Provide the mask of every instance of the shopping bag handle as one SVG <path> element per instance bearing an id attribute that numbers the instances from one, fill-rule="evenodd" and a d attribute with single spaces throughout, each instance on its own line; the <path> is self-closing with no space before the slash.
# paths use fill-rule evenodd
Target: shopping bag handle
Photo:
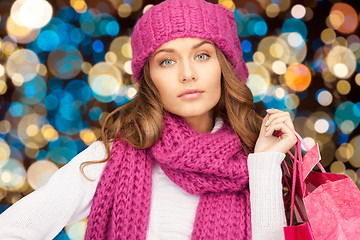
<path id="1" fill-rule="evenodd" d="M 297 138 L 304 147 L 304 148 L 308 153 L 311 150 L 299 134 L 293 129 L 292 130 Z M 320 169 L 322 172 L 326 172 L 326 171 L 320 162 L 318 161 L 316 164 Z M 292 156 L 291 152 L 289 150 L 288 154 L 291 156 Z"/>
<path id="2" fill-rule="evenodd" d="M 297 142 L 295 146 L 295 152 L 294 156 L 289 150 L 288 153 L 292 160 L 293 164 L 292 175 L 290 172 L 289 167 L 284 160 L 284 164 L 288 173 L 292 180 L 292 184 L 291 188 L 286 178 L 284 177 L 287 186 L 291 194 L 290 218 L 290 227 L 293 223 L 293 219 L 294 205 L 295 204 L 302 219 L 303 222 L 305 219 L 301 210 L 295 198 L 296 183 L 297 179 L 297 175 L 299 175 L 299 183 L 302 194 L 307 191 L 306 187 L 303 182 L 308 174 L 307 172 L 304 178 L 303 171 L 303 165 L 304 165 L 301 148 L 301 144 L 303 145 L 305 150 L 308 152 L 312 151 L 298 133 L 294 129 L 293 132 L 297 138 Z M 318 165 L 322 172 L 326 172 L 320 162 L 320 155 L 318 161 L 317 159 L 316 165 Z M 310 168 L 304 170 L 311 171 L 315 165 L 314 165 Z M 306 155 L 303 157 L 306 158 Z"/>

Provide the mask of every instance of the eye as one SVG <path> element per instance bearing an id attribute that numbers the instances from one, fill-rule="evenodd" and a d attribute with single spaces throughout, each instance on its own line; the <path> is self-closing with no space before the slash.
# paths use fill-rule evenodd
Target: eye
<path id="1" fill-rule="evenodd" d="M 205 60 L 211 57 L 209 56 L 211 55 L 205 54 L 207 53 L 204 53 L 200 54 L 195 58 L 201 60 Z"/>
<path id="2" fill-rule="evenodd" d="M 167 67 L 173 64 L 174 63 L 176 62 L 170 59 L 165 59 L 167 60 L 163 60 L 160 64 L 162 66 Z"/>

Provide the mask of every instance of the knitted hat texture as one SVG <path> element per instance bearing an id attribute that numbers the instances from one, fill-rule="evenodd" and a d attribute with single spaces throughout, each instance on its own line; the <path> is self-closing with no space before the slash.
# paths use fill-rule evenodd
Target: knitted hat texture
<path id="1" fill-rule="evenodd" d="M 204 0 L 167 0 L 152 7 L 139 19 L 135 26 L 131 37 L 132 55 L 132 69 L 134 78 L 136 82 L 140 83 L 144 65 L 154 51 L 164 43 L 177 38 L 191 37 L 196 38 L 207 39 L 211 41 L 223 52 L 227 59 L 232 65 L 234 71 L 239 76 L 241 81 L 246 82 L 248 75 L 248 70 L 244 61 L 241 47 L 239 39 L 237 35 L 237 29 L 234 14 L 226 8 L 218 4 L 209 3 Z"/>

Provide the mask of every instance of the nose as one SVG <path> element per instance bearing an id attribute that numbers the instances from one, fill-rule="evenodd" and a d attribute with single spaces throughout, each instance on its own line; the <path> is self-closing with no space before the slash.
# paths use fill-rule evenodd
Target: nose
<path id="1" fill-rule="evenodd" d="M 194 65 L 195 64 L 190 61 L 183 61 L 181 65 L 181 67 L 179 77 L 180 82 L 196 81 L 198 78 L 196 71 L 196 69 Z"/>

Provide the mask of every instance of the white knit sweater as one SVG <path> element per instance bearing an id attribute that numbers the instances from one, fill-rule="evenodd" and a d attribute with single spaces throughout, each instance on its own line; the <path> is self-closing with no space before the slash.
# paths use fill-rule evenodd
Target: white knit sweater
<path id="1" fill-rule="evenodd" d="M 85 174 L 96 181 L 91 182 L 85 179 L 79 170 L 79 166 L 82 162 L 90 160 L 100 160 L 104 158 L 106 152 L 102 142 L 95 142 L 76 156 L 67 164 L 58 170 L 51 178 L 46 185 L 21 199 L 0 215 L 0 239 L 26 239 L 31 240 L 52 239 L 60 232 L 63 227 L 77 222 L 88 216 L 95 190 L 106 163 L 90 165 L 85 168 Z M 248 163 L 250 183 L 250 190 L 252 235 L 254 240 L 283 240 L 283 228 L 286 224 L 282 197 L 281 170 L 280 166 L 285 154 L 272 152 L 274 153 L 263 153 L 249 154 Z M 197 206 L 199 201 L 199 195 L 190 195 L 174 183 L 166 176 L 157 163 L 154 163 L 152 193 L 149 227 L 147 233 L 147 240 L 158 240 L 162 239 L 181 240 L 190 239 Z M 216 131 L 217 127 L 212 131 Z"/>

